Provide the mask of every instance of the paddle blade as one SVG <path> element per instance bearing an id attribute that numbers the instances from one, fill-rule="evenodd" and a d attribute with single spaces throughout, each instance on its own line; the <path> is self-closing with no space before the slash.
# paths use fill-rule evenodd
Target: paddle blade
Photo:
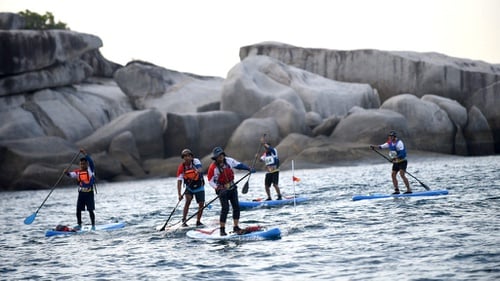
<path id="1" fill-rule="evenodd" d="M 24 223 L 28 225 L 32 223 L 35 219 L 37 214 L 36 212 L 31 215 L 25 218 Z"/>
<path id="2" fill-rule="evenodd" d="M 249 181 L 247 181 L 243 187 L 242 189 L 242 193 L 244 194 L 248 193 L 249 185 Z"/>
<path id="3" fill-rule="evenodd" d="M 421 182 L 419 182 L 428 192 L 430 189 L 427 185 Z"/>

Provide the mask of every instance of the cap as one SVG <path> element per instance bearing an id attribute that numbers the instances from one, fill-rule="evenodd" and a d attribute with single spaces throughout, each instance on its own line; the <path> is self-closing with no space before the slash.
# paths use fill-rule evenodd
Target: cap
<path id="1" fill-rule="evenodd" d="M 186 148 L 187 149 L 183 149 L 181 153 L 181 158 L 185 157 L 183 156 L 190 154 L 188 155 L 194 156 L 194 155 L 191 150 Z"/>
<path id="2" fill-rule="evenodd" d="M 397 136 L 396 131 L 392 130 L 391 130 L 388 135 L 388 136 L 392 136 L 396 137 Z"/>
<path id="3" fill-rule="evenodd" d="M 214 160 L 219 156 L 222 154 L 224 154 L 225 157 L 225 153 L 224 150 L 220 147 L 215 147 L 213 150 L 213 156 L 211 158 Z"/>

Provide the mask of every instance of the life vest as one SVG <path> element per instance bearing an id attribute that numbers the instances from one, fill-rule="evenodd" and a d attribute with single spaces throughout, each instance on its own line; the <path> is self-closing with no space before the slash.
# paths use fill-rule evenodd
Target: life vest
<path id="1" fill-rule="evenodd" d="M 234 179 L 234 172 L 229 165 L 225 164 L 223 165 L 225 166 L 221 167 L 217 166 L 218 170 L 219 170 L 219 174 L 217 179 L 217 183 L 221 185 L 224 185 L 232 183 Z"/>
<path id="2" fill-rule="evenodd" d="M 91 187 L 91 176 L 87 170 L 80 170 L 76 173 L 78 173 L 78 178 L 77 178 L 79 186 L 84 187 Z"/>
<path id="3" fill-rule="evenodd" d="M 267 172 L 275 172 L 279 171 L 279 160 L 278 156 L 277 151 L 275 148 L 269 147 L 271 149 L 266 149 L 266 151 L 262 154 L 261 159 L 264 163 L 265 163 Z"/>
<path id="4" fill-rule="evenodd" d="M 403 159 L 407 158 L 406 157 L 406 150 L 404 147 L 403 149 L 398 151 L 397 146 L 398 142 L 402 141 L 399 139 L 395 142 L 389 141 L 387 142 L 389 150 L 397 152 L 398 156 L 398 158 Z"/>
<path id="5" fill-rule="evenodd" d="M 192 164 L 188 166 L 184 165 L 183 166 L 183 170 L 184 168 L 183 175 L 184 183 L 185 183 L 187 187 L 194 189 L 200 187 L 204 185 L 204 181 L 202 177 L 200 179 L 200 174 Z"/>

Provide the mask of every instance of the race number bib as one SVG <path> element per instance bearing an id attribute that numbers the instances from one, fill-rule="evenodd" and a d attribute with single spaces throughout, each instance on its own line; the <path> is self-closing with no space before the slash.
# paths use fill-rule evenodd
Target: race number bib
<path id="1" fill-rule="evenodd" d="M 269 165 L 273 165 L 275 164 L 274 159 L 274 157 L 272 156 L 266 156 L 264 160 L 265 164 L 269 166 Z"/>

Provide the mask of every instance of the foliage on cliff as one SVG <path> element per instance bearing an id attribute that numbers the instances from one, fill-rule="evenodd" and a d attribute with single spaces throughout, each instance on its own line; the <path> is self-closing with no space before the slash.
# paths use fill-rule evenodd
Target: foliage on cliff
<path id="1" fill-rule="evenodd" d="M 27 9 L 27 10 L 17 13 L 25 18 L 25 29 L 33 29 L 37 30 L 52 29 L 64 29 L 69 30 L 67 24 L 59 21 L 56 23 L 53 15 L 51 12 L 47 12 L 43 15 L 31 11 Z"/>

